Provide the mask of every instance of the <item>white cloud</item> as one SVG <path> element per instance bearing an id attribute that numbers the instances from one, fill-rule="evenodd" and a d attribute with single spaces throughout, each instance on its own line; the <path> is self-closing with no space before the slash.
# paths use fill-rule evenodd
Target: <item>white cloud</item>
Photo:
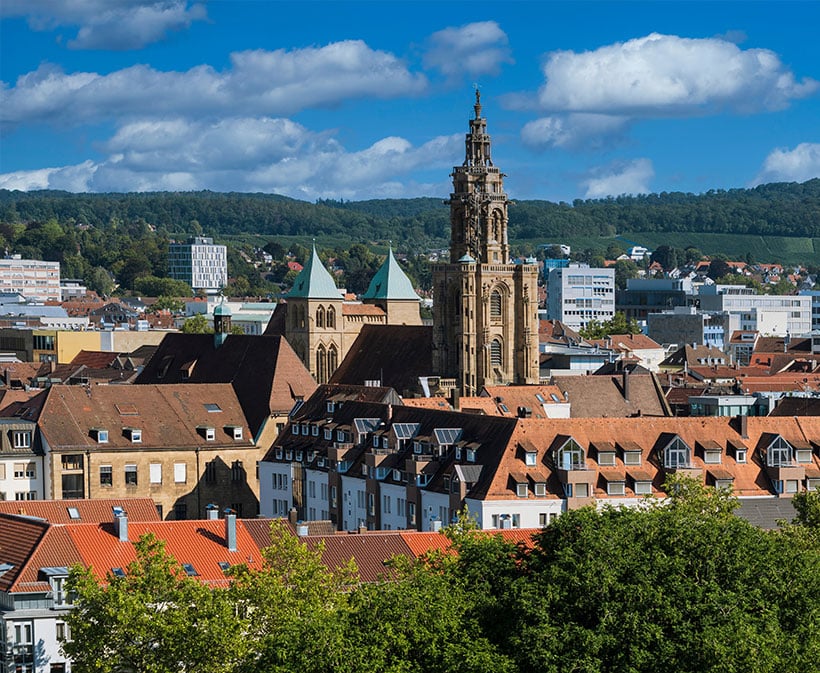
<path id="1" fill-rule="evenodd" d="M 629 122 L 629 118 L 613 115 L 573 113 L 568 115 L 552 115 L 529 122 L 522 128 L 521 135 L 522 141 L 530 147 L 539 148 L 552 146 L 566 148 L 576 148 L 586 146 L 598 147 L 606 140 L 612 141 L 623 134 Z"/>
<path id="2" fill-rule="evenodd" d="M 472 76 L 499 74 L 502 64 L 513 63 L 507 36 L 495 21 L 474 22 L 460 27 L 450 27 L 435 33 L 429 38 L 429 47 L 424 57 L 424 62 L 427 67 L 438 69 L 449 78 L 455 77 L 463 73 Z"/>
<path id="3" fill-rule="evenodd" d="M 69 47 L 77 49 L 99 49 L 120 50 L 137 49 L 154 42 L 164 39 L 169 32 L 187 29 L 195 21 L 204 20 L 207 16 L 204 3 L 190 0 L 5 0 L 0 7 L 0 16 L 19 16 L 26 17 L 31 28 L 39 31 L 52 30 L 61 26 L 78 26 L 77 36 L 68 42 Z"/>
<path id="4" fill-rule="evenodd" d="M 652 34 L 647 36 L 585 52 L 559 51 L 549 54 L 543 69 L 547 81 L 538 93 L 538 102 L 543 110 L 586 112 L 646 116 L 700 114 L 727 109 L 744 112 L 785 108 L 792 99 L 804 97 L 816 91 L 820 83 L 807 77 L 799 82 L 774 52 L 764 49 L 741 50 L 736 44 L 720 38 L 692 39 L 669 35 Z"/>
<path id="5" fill-rule="evenodd" d="M 150 191 L 210 189 L 216 191 L 272 192 L 310 200 L 327 197 L 357 199 L 407 195 L 410 186 L 406 181 L 412 171 L 450 167 L 462 148 L 463 138 L 460 134 L 437 137 L 417 147 L 400 137 L 386 137 L 360 151 L 347 152 L 329 132 L 314 132 L 288 119 L 258 118 L 231 118 L 216 122 L 192 121 L 179 118 L 165 121 L 143 120 L 125 125 L 110 139 L 98 148 L 107 154 L 107 158 L 99 163 L 86 162 L 79 166 L 0 174 L 0 188 L 28 190 L 35 189 L 65 189 L 69 191 Z M 447 186 L 412 183 L 413 193 L 447 194 Z"/>
<path id="6" fill-rule="evenodd" d="M 801 143 L 792 150 L 777 148 L 770 153 L 764 162 L 763 167 L 754 181 L 753 185 L 770 182 L 803 182 L 815 178 L 820 178 L 820 143 Z"/>
<path id="7" fill-rule="evenodd" d="M 654 176 L 654 171 L 652 163 L 649 159 L 641 158 L 626 163 L 611 166 L 604 170 L 599 170 L 596 175 L 581 183 L 586 189 L 585 198 L 603 198 L 609 196 L 617 196 L 623 194 L 638 194 L 650 192 L 649 183 Z"/>
<path id="8" fill-rule="evenodd" d="M 249 114 L 289 114 L 310 107 L 336 104 L 344 100 L 366 97 L 387 98 L 417 94 L 426 88 L 427 82 L 423 75 L 411 73 L 393 54 L 370 49 L 363 41 L 343 41 L 324 46 L 293 50 L 235 52 L 231 56 L 231 68 L 221 73 L 203 64 L 184 72 L 158 71 L 148 66 L 138 65 L 103 75 L 91 72 L 65 73 L 56 66 L 47 64 L 19 78 L 14 87 L 3 84 L 0 90 L 0 121 L 11 124 L 45 120 L 67 125 L 120 117 L 142 118 L 194 114 L 201 117 L 211 114 L 234 114 L 238 108 Z"/>

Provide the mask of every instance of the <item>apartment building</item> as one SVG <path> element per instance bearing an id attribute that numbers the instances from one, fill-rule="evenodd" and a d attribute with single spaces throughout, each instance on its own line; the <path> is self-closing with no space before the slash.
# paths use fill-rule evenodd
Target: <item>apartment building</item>
<path id="1" fill-rule="evenodd" d="M 169 248 L 169 277 L 188 283 L 195 292 L 201 290 L 211 294 L 216 294 L 227 285 L 227 257 L 226 246 L 214 244 L 212 238 L 196 236 L 191 238 L 185 243 L 170 243 Z"/>
<path id="2" fill-rule="evenodd" d="M 59 302 L 63 298 L 60 283 L 60 267 L 59 262 L 52 262 L 24 259 L 19 255 L 12 256 L 0 259 L 0 293 L 18 293 L 29 301 L 38 302 L 54 301 Z"/>
<path id="3" fill-rule="evenodd" d="M 547 317 L 551 320 L 559 320 L 568 327 L 575 330 L 583 328 L 592 320 L 603 322 L 613 318 L 615 311 L 615 294 L 614 269 L 591 268 L 587 265 L 574 264 L 564 268 L 550 269 L 547 278 Z"/>

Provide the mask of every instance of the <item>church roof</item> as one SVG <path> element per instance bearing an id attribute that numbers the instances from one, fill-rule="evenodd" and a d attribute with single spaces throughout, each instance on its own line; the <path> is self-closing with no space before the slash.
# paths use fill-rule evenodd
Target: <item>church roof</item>
<path id="1" fill-rule="evenodd" d="M 403 300 L 419 300 L 419 296 L 415 291 L 409 279 L 399 265 L 390 249 L 387 258 L 374 276 L 367 290 L 361 298 L 366 299 Z"/>
<path id="2" fill-rule="evenodd" d="M 340 293 L 332 277 L 320 260 L 314 244 L 311 256 L 295 280 L 291 291 L 287 297 L 291 298 L 324 299 L 340 299 Z"/>

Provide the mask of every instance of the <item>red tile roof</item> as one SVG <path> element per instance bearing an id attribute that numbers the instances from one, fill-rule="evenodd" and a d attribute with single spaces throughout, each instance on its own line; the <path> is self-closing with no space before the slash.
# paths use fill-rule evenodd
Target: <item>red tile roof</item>
<path id="1" fill-rule="evenodd" d="M 113 508 L 118 507 L 126 511 L 130 520 L 137 521 L 160 521 L 154 501 L 149 498 L 122 498 L 120 499 L 83 499 L 16 501 L 0 501 L 0 512 L 42 519 L 51 523 L 65 523 L 94 522 L 99 523 L 113 521 Z M 71 518 L 69 508 L 76 509 L 79 515 L 78 519 Z"/>

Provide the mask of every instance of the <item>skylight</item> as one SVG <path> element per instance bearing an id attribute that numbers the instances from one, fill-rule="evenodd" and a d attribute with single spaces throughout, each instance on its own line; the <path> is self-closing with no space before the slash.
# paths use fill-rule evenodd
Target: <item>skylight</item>
<path id="1" fill-rule="evenodd" d="M 460 439 L 463 432 L 462 428 L 438 428 L 433 431 L 434 436 L 439 445 L 452 445 Z"/>
<path id="2" fill-rule="evenodd" d="M 198 575 L 198 573 L 194 567 L 193 564 L 187 563 L 183 563 L 182 566 L 184 570 L 188 576 L 194 576 Z"/>
<path id="3" fill-rule="evenodd" d="M 116 408 L 120 415 L 124 416 L 139 415 L 136 405 L 132 404 L 121 403 L 115 405 Z"/>
<path id="4" fill-rule="evenodd" d="M 420 424 L 416 423 L 395 423 L 392 427 L 397 439 L 411 439 L 419 431 Z"/>
<path id="5" fill-rule="evenodd" d="M 223 411 L 217 403 L 204 403 L 204 407 L 208 413 L 217 413 Z"/>
<path id="6" fill-rule="evenodd" d="M 353 420 L 356 429 L 359 434 L 369 433 L 378 428 L 381 422 L 379 418 L 358 418 Z"/>
<path id="7" fill-rule="evenodd" d="M 73 520 L 78 520 L 81 518 L 79 510 L 75 507 L 68 507 L 67 510 L 69 517 Z"/>
<path id="8" fill-rule="evenodd" d="M 122 567 L 115 567 L 111 569 L 111 574 L 116 577 L 121 577 L 119 578 L 125 577 L 125 573 Z"/>
<path id="9" fill-rule="evenodd" d="M 230 569 L 231 565 L 229 562 L 224 561 L 220 561 L 219 563 L 218 561 L 218 565 L 223 572 L 224 572 Z"/>

